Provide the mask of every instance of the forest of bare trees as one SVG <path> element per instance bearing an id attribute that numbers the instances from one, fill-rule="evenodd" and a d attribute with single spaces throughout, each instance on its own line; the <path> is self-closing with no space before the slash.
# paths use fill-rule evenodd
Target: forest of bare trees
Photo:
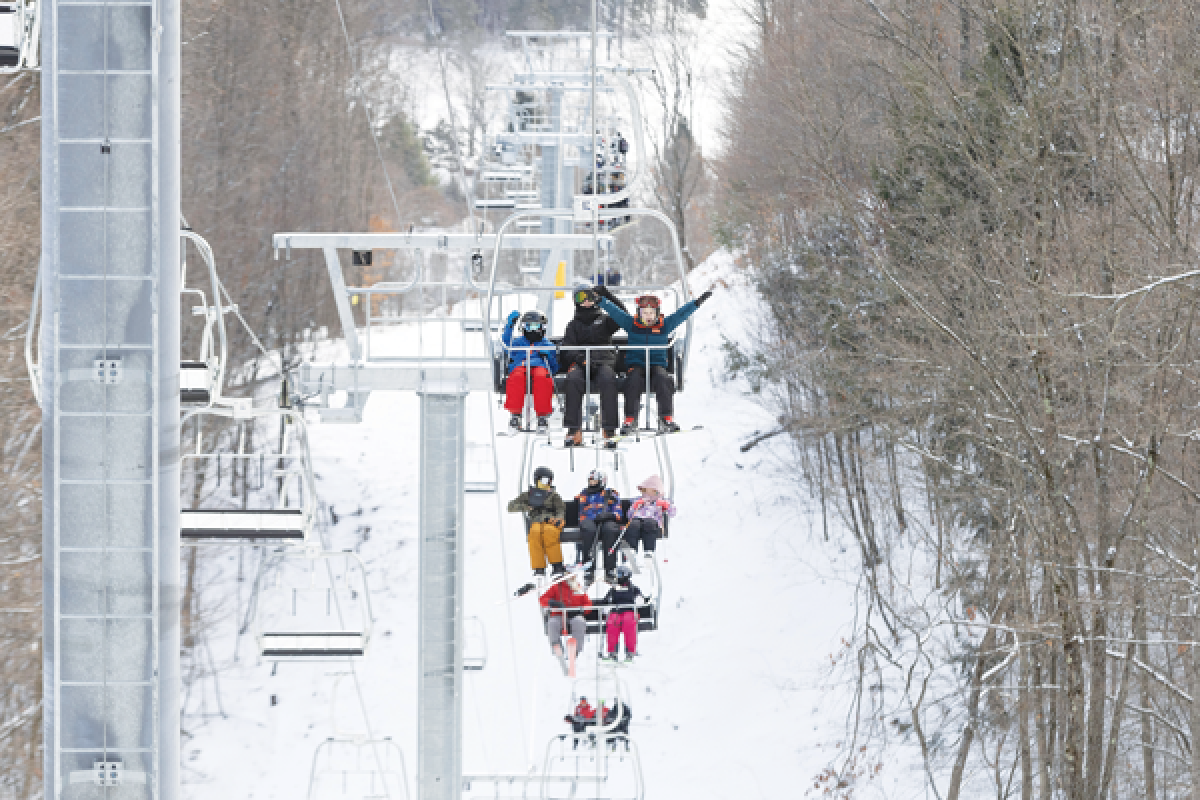
<path id="1" fill-rule="evenodd" d="M 722 179 L 720 236 L 744 252 L 769 310 L 756 343 L 729 347 L 729 362 L 762 391 L 795 444 L 811 497 L 857 541 L 869 601 L 849 650 L 861 690 L 853 734 L 861 745 L 901 737 L 920 750 L 932 797 L 1200 798 L 1200 562 L 1196 520 L 1200 483 L 1196 312 L 1200 274 L 1196 260 L 1200 11 L 1187 0 L 1155 2 L 860 0 L 758 1 L 749 9 L 758 30 L 731 91 Z M 865 768 L 848 758 L 846 774 Z"/>

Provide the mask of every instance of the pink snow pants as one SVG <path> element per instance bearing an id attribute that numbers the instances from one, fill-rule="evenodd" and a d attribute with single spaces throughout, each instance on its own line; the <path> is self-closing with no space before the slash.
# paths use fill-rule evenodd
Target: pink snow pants
<path id="1" fill-rule="evenodd" d="M 638 614 L 633 611 L 620 611 L 610 613 L 607 619 L 607 638 L 608 652 L 614 654 L 617 650 L 618 642 L 621 632 L 625 638 L 625 649 L 627 653 L 636 653 L 636 649 L 638 625 Z"/>

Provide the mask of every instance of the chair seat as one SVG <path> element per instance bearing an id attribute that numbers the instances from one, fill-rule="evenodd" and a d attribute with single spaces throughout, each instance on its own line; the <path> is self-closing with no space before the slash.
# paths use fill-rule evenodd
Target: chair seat
<path id="1" fill-rule="evenodd" d="M 253 511 L 231 510 L 181 510 L 181 539 L 262 539 L 292 541 L 305 539 L 306 523 L 305 512 L 301 509 L 282 509 Z"/>
<path id="2" fill-rule="evenodd" d="M 356 631 L 324 632 L 265 632 L 260 635 L 261 654 L 265 658 L 278 658 L 351 657 L 365 655 L 366 638 L 364 633 Z"/>

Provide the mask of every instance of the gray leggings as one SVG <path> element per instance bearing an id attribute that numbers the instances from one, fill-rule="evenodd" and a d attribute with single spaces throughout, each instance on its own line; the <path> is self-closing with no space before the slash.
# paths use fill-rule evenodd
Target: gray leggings
<path id="1" fill-rule="evenodd" d="M 577 653 L 582 653 L 586 636 L 586 622 L 582 615 L 576 615 L 568 621 L 569 633 L 576 643 Z M 562 645 L 561 639 L 563 632 L 562 615 L 557 613 L 551 615 L 547 623 L 547 635 L 551 645 Z"/>

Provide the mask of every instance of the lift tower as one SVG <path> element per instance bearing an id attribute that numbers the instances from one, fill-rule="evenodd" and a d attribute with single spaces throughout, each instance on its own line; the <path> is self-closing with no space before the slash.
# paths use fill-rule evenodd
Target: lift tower
<path id="1" fill-rule="evenodd" d="M 40 393 L 43 415 L 44 713 L 45 797 L 54 800 L 104 797 L 173 800 L 179 796 L 179 642 L 180 100 L 180 6 L 178 0 L 47 0 L 43 9 L 42 154 L 42 303 Z"/>

